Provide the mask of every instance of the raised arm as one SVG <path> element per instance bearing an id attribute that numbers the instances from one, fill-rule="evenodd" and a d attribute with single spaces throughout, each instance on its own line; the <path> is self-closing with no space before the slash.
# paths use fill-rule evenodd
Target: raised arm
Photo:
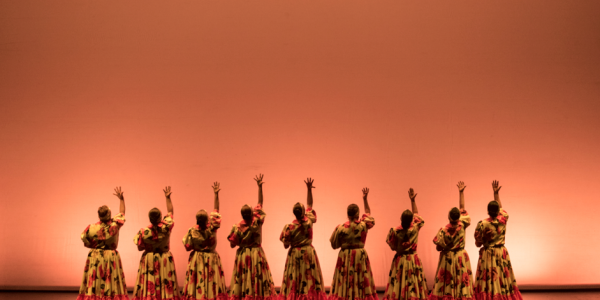
<path id="1" fill-rule="evenodd" d="M 173 207 L 172 202 L 170 197 L 172 193 L 171 191 L 171 187 L 169 186 L 168 186 L 163 190 L 165 194 L 167 207 L 167 211 L 173 215 Z"/>
<path id="2" fill-rule="evenodd" d="M 120 199 L 120 213 L 124 215 L 125 213 L 125 205 L 123 193 L 120 186 L 114 189 L 115 193 L 113 194 L 116 196 Z"/>
<path id="3" fill-rule="evenodd" d="M 262 186 L 264 183 L 263 179 L 264 175 L 263 174 L 259 174 L 253 179 L 256 181 L 259 188 L 258 197 L 258 204 L 262 206 L 263 204 L 263 193 Z"/>
<path id="4" fill-rule="evenodd" d="M 216 182 L 215 181 L 212 187 L 214 191 L 214 210 L 217 211 L 219 210 L 219 199 L 220 183 Z"/>
<path id="5" fill-rule="evenodd" d="M 418 214 L 418 210 L 415 199 L 417 195 L 418 194 L 414 192 L 413 188 L 410 188 L 408 192 L 409 196 L 409 197 L 411 201 L 412 210 L 413 214 Z"/>
<path id="6" fill-rule="evenodd" d="M 459 207 L 462 211 L 463 210 L 465 206 L 464 197 L 464 190 L 466 187 L 466 186 L 463 181 L 459 181 L 457 185 L 457 186 L 459 190 Z"/>
<path id="7" fill-rule="evenodd" d="M 500 188 L 501 190 L 501 186 L 499 186 L 499 181 L 495 180 L 492 183 L 492 185 L 494 193 L 494 199 L 497 203 L 498 202 L 500 208 L 502 208 L 502 204 L 500 200 L 499 193 Z"/>
<path id="8" fill-rule="evenodd" d="M 367 199 L 369 191 L 369 188 L 366 187 L 362 189 L 363 195 L 363 199 L 365 212 L 366 214 L 370 214 L 371 213 L 370 208 L 368 203 L 368 199 Z"/>
<path id="9" fill-rule="evenodd" d="M 306 178 L 308 179 L 304 181 L 307 187 L 307 208 L 312 208 L 313 204 L 313 200 L 312 189 L 315 188 L 312 184 L 313 184 L 314 180 L 311 178 Z"/>

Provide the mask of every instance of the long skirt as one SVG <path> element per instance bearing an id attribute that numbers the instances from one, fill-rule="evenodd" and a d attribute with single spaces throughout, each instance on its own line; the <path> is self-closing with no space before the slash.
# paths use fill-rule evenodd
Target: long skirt
<path id="1" fill-rule="evenodd" d="M 290 248 L 286 260 L 284 274 L 279 296 L 279 300 L 327 300 L 327 296 L 325 292 L 323 278 L 318 258 L 315 250 L 312 245 L 305 245 L 307 246 L 295 247 Z"/>
<path id="2" fill-rule="evenodd" d="M 133 295 L 135 300 L 180 300 L 178 291 L 176 274 L 174 260 L 172 255 L 169 251 L 164 253 L 144 252 L 141 258 Z"/>
<path id="3" fill-rule="evenodd" d="M 181 298 L 186 300 L 199 299 L 206 300 L 211 299 L 224 300 L 228 300 L 228 296 L 223 272 L 219 254 L 215 252 L 208 252 L 192 251 L 189 257 L 185 283 Z"/>
<path id="4" fill-rule="evenodd" d="M 378 300 L 377 296 L 367 251 L 363 248 L 355 249 L 343 249 L 339 252 L 329 297 L 330 300 Z"/>
<path id="5" fill-rule="evenodd" d="M 428 299 L 428 290 L 425 276 L 421 262 L 417 254 L 404 254 L 396 253 L 390 269 L 389 277 L 383 299 L 386 300 L 407 300 Z"/>
<path id="6" fill-rule="evenodd" d="M 125 300 L 129 299 L 127 293 L 126 285 L 121 260 L 119 253 L 115 250 L 91 249 L 88 254 L 84 270 L 83 278 L 79 293 L 77 300 Z"/>
<path id="7" fill-rule="evenodd" d="M 275 300 L 277 296 L 275 291 L 272 277 L 265 254 L 262 247 L 247 248 L 243 247 L 237 250 L 234 264 L 234 268 L 231 280 L 229 295 L 230 300 Z"/>
<path id="8" fill-rule="evenodd" d="M 474 285 L 475 299 L 480 300 L 521 300 L 523 299 L 519 290 L 514 276 L 510 259 L 508 252 L 503 245 L 498 247 L 481 248 L 477 268 Z"/>
<path id="9" fill-rule="evenodd" d="M 441 252 L 439 260 L 433 289 L 429 297 L 430 300 L 470 300 L 474 299 L 472 272 L 469 256 L 465 250 Z"/>

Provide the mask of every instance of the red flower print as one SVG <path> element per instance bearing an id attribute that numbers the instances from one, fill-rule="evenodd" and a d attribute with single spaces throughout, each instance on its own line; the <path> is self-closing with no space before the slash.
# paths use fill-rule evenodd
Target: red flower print
<path id="1" fill-rule="evenodd" d="M 458 259 L 458 264 L 461 268 L 464 267 L 462 259 L 462 256 L 459 256 Z"/>
<path id="2" fill-rule="evenodd" d="M 361 242 L 364 243 L 366 242 L 367 234 L 366 230 L 365 232 L 364 230 L 361 234 Z"/>
<path id="3" fill-rule="evenodd" d="M 152 295 L 156 294 L 155 293 L 155 287 L 153 282 L 149 281 L 147 281 L 147 286 L 148 292 Z"/>
<path id="4" fill-rule="evenodd" d="M 498 273 L 497 268 L 493 268 L 492 271 L 492 276 L 491 274 L 492 280 L 493 281 L 497 281 L 498 279 Z"/>
<path id="5" fill-rule="evenodd" d="M 407 261 L 411 261 L 412 259 L 412 255 L 407 255 L 406 258 Z"/>
<path id="6" fill-rule="evenodd" d="M 464 251 L 465 262 L 468 262 L 469 261 L 469 257 L 467 253 L 465 252 Z"/>
<path id="7" fill-rule="evenodd" d="M 504 272 L 505 278 L 509 278 L 509 271 L 508 267 L 504 267 Z"/>
<path id="8" fill-rule="evenodd" d="M 502 255 L 503 259 L 506 259 L 507 253 L 506 249 L 504 248 L 503 247 L 503 251 Z"/>
<path id="9" fill-rule="evenodd" d="M 340 257 L 339 256 L 336 264 L 336 269 L 341 269 L 343 264 L 342 258 Z"/>
<path id="10" fill-rule="evenodd" d="M 438 276 L 437 277 L 439 282 L 443 282 L 445 277 L 445 270 L 441 268 L 440 269 L 438 273 Z"/>
<path id="11" fill-rule="evenodd" d="M 407 273 L 407 277 L 412 277 L 413 273 L 413 270 L 411 269 L 409 269 Z"/>
<path id="12" fill-rule="evenodd" d="M 466 286 L 468 287 L 470 283 L 469 277 L 467 273 L 463 273 L 462 277 L 462 281 L 465 285 Z"/>
<path id="13" fill-rule="evenodd" d="M 104 240 L 106 239 L 105 232 L 103 227 L 102 226 L 98 232 L 97 231 L 98 240 Z"/>
<path id="14" fill-rule="evenodd" d="M 251 262 L 251 258 L 248 254 L 246 257 L 245 255 L 245 267 L 247 268 L 251 268 L 252 266 Z"/>
<path id="15" fill-rule="evenodd" d="M 308 239 L 312 239 L 313 237 L 313 232 L 312 228 L 309 228 L 308 231 Z"/>
<path id="16" fill-rule="evenodd" d="M 420 260 L 416 254 L 414 256 L 415 260 L 415 264 L 418 266 L 421 266 L 421 264 Z"/>
<path id="17" fill-rule="evenodd" d="M 109 233 L 111 236 L 115 236 L 116 235 L 118 231 L 118 227 L 115 225 L 109 227 Z"/>
<path id="18" fill-rule="evenodd" d="M 105 271 L 105 281 L 109 281 L 110 279 L 111 271 L 110 267 L 107 267 Z"/>
<path id="19" fill-rule="evenodd" d="M 481 276 L 481 277 L 483 281 L 487 281 L 487 271 L 485 268 L 483 271 L 482 269 Z"/>
<path id="20" fill-rule="evenodd" d="M 407 285 L 402 289 L 401 293 L 401 297 L 403 297 L 404 298 L 406 294 L 407 293 L 410 286 L 411 285 Z"/>
<path id="21" fill-rule="evenodd" d="M 352 250 L 351 253 L 350 265 L 353 266 L 355 262 L 356 252 L 356 250 Z"/>
<path id="22" fill-rule="evenodd" d="M 173 295 L 173 283 L 171 281 L 167 281 L 169 282 L 165 285 L 165 288 L 168 296 L 169 295 Z"/>

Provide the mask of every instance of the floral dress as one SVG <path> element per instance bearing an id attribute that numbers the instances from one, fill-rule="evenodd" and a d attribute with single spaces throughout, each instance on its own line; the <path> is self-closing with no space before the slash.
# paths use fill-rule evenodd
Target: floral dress
<path id="1" fill-rule="evenodd" d="M 408 300 L 427 299 L 428 293 L 426 280 L 422 264 L 417 254 L 418 235 L 420 230 L 424 225 L 424 221 L 422 217 L 415 213 L 413 216 L 413 220 L 408 230 L 404 230 L 401 225 L 395 228 L 391 228 L 387 236 L 386 241 L 392 250 L 396 251 L 390 270 L 388 282 L 383 299 L 386 300 L 398 300 L 396 299 Z"/>
<path id="2" fill-rule="evenodd" d="M 170 250 L 170 235 L 174 225 L 172 213 L 168 213 L 157 226 L 151 224 L 145 228 L 141 229 L 134 238 L 134 242 L 140 251 L 144 251 L 141 258 L 133 294 L 135 300 L 156 300 L 160 299 L 169 300 L 180 300 L 178 291 L 174 260 Z"/>
<path id="3" fill-rule="evenodd" d="M 187 251 L 192 251 L 189 256 L 185 282 L 182 299 L 200 299 L 207 300 L 211 299 L 224 300 L 228 299 L 227 291 L 219 254 L 215 250 L 217 244 L 216 235 L 221 223 L 221 216 L 217 209 L 210 214 L 206 229 L 203 230 L 197 225 L 189 229 L 183 239 L 183 243 Z"/>
<path id="4" fill-rule="evenodd" d="M 262 227 L 266 215 L 262 209 L 262 207 L 259 203 L 254 209 L 253 219 L 249 225 L 244 220 L 233 226 L 228 238 L 232 248 L 238 246 L 235 259 L 233 272 L 229 289 L 229 298 L 232 300 L 276 300 L 276 294 L 272 277 L 265 254 L 261 246 L 262 238 Z"/>
<path id="5" fill-rule="evenodd" d="M 325 292 L 323 278 L 318 258 L 315 250 L 312 244 L 313 232 L 312 228 L 317 219 L 316 211 L 311 208 L 307 208 L 301 223 L 296 219 L 290 224 L 285 225 L 279 239 L 283 242 L 285 249 L 289 248 L 288 254 L 286 259 L 284 275 L 279 297 L 280 300 L 326 300 L 327 296 Z"/>
<path id="6" fill-rule="evenodd" d="M 368 255 L 364 247 L 366 241 L 368 229 L 372 228 L 375 222 L 374 218 L 367 214 L 363 214 L 362 218 L 344 223 L 337 226 L 330 239 L 333 249 L 342 248 L 339 252 L 329 297 L 330 300 L 378 300 L 374 283 Z"/>
<path id="7" fill-rule="evenodd" d="M 84 246 L 91 249 L 88 254 L 84 270 L 83 278 L 77 300 L 122 300 L 129 299 L 127 293 L 126 285 L 120 256 L 117 250 L 119 235 L 119 231 L 125 222 L 125 218 L 124 214 L 119 213 L 111 219 L 105 222 L 101 221 L 87 226 L 81 235 Z"/>
<path id="8" fill-rule="evenodd" d="M 469 257 L 467 253 L 464 249 L 465 245 L 465 230 L 470 224 L 471 220 L 466 210 L 460 209 L 460 218 L 456 224 L 450 223 L 440 229 L 433 240 L 433 242 L 440 254 L 434 286 L 429 298 L 431 300 L 469 300 L 473 299 L 473 286 L 472 271 Z"/>
<path id="9" fill-rule="evenodd" d="M 475 231 L 476 246 L 480 247 L 478 264 L 474 284 L 475 299 L 494 299 L 522 300 L 513 272 L 510 259 L 508 252 L 504 246 L 505 242 L 506 228 L 509 215 L 502 207 L 496 219 L 488 218 L 479 222 Z"/>

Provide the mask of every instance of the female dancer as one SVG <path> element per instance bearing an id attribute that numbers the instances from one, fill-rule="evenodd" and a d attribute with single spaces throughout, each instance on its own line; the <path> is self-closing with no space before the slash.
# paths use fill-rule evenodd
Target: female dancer
<path id="1" fill-rule="evenodd" d="M 341 248 L 334 273 L 329 299 L 334 300 L 378 300 L 376 292 L 369 260 L 367 253 L 364 247 L 366 240 L 368 230 L 374 226 L 375 220 L 370 214 L 370 208 L 367 199 L 369 188 L 362 189 L 365 212 L 359 219 L 359 207 L 355 204 L 349 205 L 347 209 L 348 221 L 337 226 L 330 239 L 333 249 Z"/>
<path id="2" fill-rule="evenodd" d="M 187 251 L 193 250 L 189 256 L 183 295 L 183 299 L 193 299 L 212 300 L 210 299 L 224 300 L 228 299 L 224 276 L 219 255 L 215 250 L 217 244 L 216 235 L 221 223 L 221 216 L 219 213 L 219 198 L 220 184 L 216 181 L 212 187 L 214 192 L 214 209 L 209 216 L 203 208 L 197 212 L 196 217 L 197 225 L 189 229 L 187 233 L 183 238 L 183 242 Z"/>
<path id="3" fill-rule="evenodd" d="M 433 241 L 440 254 L 434 286 L 429 298 L 431 300 L 452 300 L 456 299 L 465 300 L 473 300 L 472 273 L 469 256 L 464 249 L 465 243 L 465 230 L 470 225 L 471 219 L 464 207 L 464 190 L 466 187 L 461 180 L 457 185 L 459 192 L 459 204 L 460 210 L 455 207 L 451 209 L 448 216 L 450 223 L 440 229 Z"/>
<path id="4" fill-rule="evenodd" d="M 397 251 L 392 264 L 388 282 L 383 300 L 394 300 L 401 299 L 406 300 L 427 299 L 428 289 L 421 261 L 416 253 L 417 247 L 419 230 L 424 226 L 424 219 L 419 215 L 415 199 L 417 195 L 411 187 L 408 193 L 411 201 L 412 211 L 406 209 L 401 216 L 401 226 L 390 229 L 386 241 L 392 250 Z"/>
<path id="5" fill-rule="evenodd" d="M 309 178 L 305 181 L 307 188 L 307 205 L 306 212 L 303 204 L 297 202 L 293 208 L 293 212 L 296 218 L 292 223 L 285 225 L 279 239 L 283 242 L 286 249 L 290 247 L 286 261 L 284 275 L 279 297 L 280 300 L 326 300 L 327 296 L 324 291 L 324 285 L 323 278 L 318 258 L 315 250 L 312 244 L 313 231 L 312 230 L 313 225 L 317 220 L 316 212 L 312 208 L 313 202 L 312 189 L 314 180 Z"/>
<path id="6" fill-rule="evenodd" d="M 137 246 L 139 251 L 144 251 L 141 258 L 134 290 L 134 300 L 148 300 L 152 299 L 179 300 L 179 295 L 177 285 L 177 281 L 173 256 L 170 251 L 170 235 L 174 225 L 173 216 L 173 206 L 171 200 L 171 187 L 169 185 L 163 190 L 165 195 L 168 213 L 161 221 L 162 214 L 158 208 L 154 208 L 149 211 L 149 217 L 151 224 L 144 228 L 142 228 L 134 238 L 134 242 Z"/>
<path id="7" fill-rule="evenodd" d="M 498 181 L 494 180 L 492 183 L 494 194 L 494 200 L 489 203 L 487 208 L 490 218 L 480 221 L 477 226 L 475 232 L 475 238 L 477 247 L 481 247 L 479 257 L 476 275 L 474 285 L 475 299 L 499 299 L 522 300 L 513 272 L 508 252 L 504 246 L 508 214 L 502 207 L 499 195 L 500 186 Z"/>
<path id="8" fill-rule="evenodd" d="M 84 246 L 91 249 L 87 258 L 82 282 L 77 300 L 94 300 L 98 299 L 113 300 L 124 300 L 129 299 L 127 293 L 125 280 L 120 256 L 116 249 L 118 244 L 119 232 L 125 221 L 125 206 L 123 194 L 120 187 L 115 187 L 115 194 L 120 200 L 120 213 L 113 217 L 111 215 L 111 210 L 105 205 L 99 207 L 98 214 L 100 221 L 94 224 L 88 225 L 81 235 Z"/>
<path id="9" fill-rule="evenodd" d="M 241 210 L 243 220 L 234 225 L 228 237 L 231 247 L 239 246 L 234 264 L 234 268 L 230 285 L 229 298 L 232 300 L 272 300 L 277 299 L 271 274 L 265 254 L 261 246 L 262 238 L 262 227 L 266 215 L 262 209 L 263 199 L 262 185 L 264 184 L 263 179 L 263 175 L 259 174 L 255 179 L 258 185 L 259 190 L 258 203 L 254 209 L 245 204 Z"/>

